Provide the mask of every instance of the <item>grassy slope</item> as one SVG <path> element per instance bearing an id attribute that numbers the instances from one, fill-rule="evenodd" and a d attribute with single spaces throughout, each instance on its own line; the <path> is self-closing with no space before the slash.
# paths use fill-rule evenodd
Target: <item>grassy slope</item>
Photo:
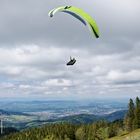
<path id="1" fill-rule="evenodd" d="M 130 133 L 126 134 L 122 136 L 113 137 L 113 138 L 107 140 L 140 140 L 140 129 L 138 129 Z"/>

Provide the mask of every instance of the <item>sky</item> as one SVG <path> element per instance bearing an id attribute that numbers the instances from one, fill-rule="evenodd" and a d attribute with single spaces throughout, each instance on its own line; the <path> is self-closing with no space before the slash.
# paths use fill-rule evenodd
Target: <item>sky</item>
<path id="1" fill-rule="evenodd" d="M 67 99 L 73 100 L 78 99 L 119 99 L 132 98 L 140 95 L 140 27 L 140 0 L 103 0 L 105 1 L 97 0 L 84 1 L 82 0 L 30 0 L 1 0 L 0 3 L 0 98 L 2 99 L 6 98 L 41 99 L 54 99 L 58 100 Z M 87 27 L 71 16 L 65 13 L 58 13 L 52 18 L 48 17 L 48 13 L 51 9 L 66 5 L 71 5 L 81 8 L 92 16 L 97 23 L 100 31 L 100 38 L 98 39 L 92 36 Z M 70 67 L 66 66 L 70 56 L 75 57 L 77 61 L 75 65 Z"/>

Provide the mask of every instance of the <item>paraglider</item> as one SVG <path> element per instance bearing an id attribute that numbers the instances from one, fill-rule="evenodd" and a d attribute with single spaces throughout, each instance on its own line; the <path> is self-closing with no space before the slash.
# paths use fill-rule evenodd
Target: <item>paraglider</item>
<path id="1" fill-rule="evenodd" d="M 76 59 L 74 57 L 73 60 L 70 56 L 70 61 L 65 65 L 74 65 L 76 61 Z"/>
<path id="2" fill-rule="evenodd" d="M 64 12 L 73 16 L 79 20 L 86 26 L 88 26 L 89 30 L 93 33 L 91 34 L 94 34 L 96 38 L 99 38 L 99 32 L 98 27 L 94 19 L 88 14 L 81 9 L 73 6 L 61 6 L 63 7 L 59 7 L 54 9 L 50 11 L 48 15 L 50 16 L 48 17 L 52 17 L 58 12 Z"/>
<path id="3" fill-rule="evenodd" d="M 99 30 L 97 25 L 94 19 L 88 14 L 81 9 L 73 6 L 61 6 L 63 7 L 59 7 L 54 9 L 50 11 L 48 15 L 50 16 L 48 17 L 52 17 L 58 12 L 63 12 L 71 15 L 82 22 L 85 26 L 87 26 L 93 35 L 97 38 L 99 38 Z M 65 65 L 74 65 L 76 61 L 76 60 L 74 57 L 73 60 L 70 56 L 70 61 Z"/>

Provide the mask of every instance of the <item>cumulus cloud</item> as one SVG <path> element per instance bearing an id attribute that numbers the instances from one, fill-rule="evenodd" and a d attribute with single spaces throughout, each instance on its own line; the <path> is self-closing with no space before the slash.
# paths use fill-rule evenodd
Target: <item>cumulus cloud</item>
<path id="1" fill-rule="evenodd" d="M 138 70 L 132 70 L 128 72 L 114 71 L 110 71 L 107 76 L 106 79 L 107 77 L 107 81 L 108 80 L 115 83 L 131 84 L 135 83 L 139 83 L 140 81 L 140 71 Z"/>

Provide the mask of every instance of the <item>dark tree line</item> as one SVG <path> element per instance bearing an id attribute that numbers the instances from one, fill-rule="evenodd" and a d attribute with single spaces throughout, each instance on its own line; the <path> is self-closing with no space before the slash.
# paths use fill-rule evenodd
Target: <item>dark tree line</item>
<path id="1" fill-rule="evenodd" d="M 107 138 L 115 136 L 120 132 L 121 127 L 123 123 L 122 121 L 117 121 L 110 123 L 107 122 L 103 120 L 92 124 L 85 124 L 77 125 L 64 123 L 54 124 L 49 124 L 39 128 L 34 128 L 26 130 L 25 130 L 21 132 L 10 134 L 6 136 L 2 137 L 2 140 L 104 140 Z"/>
<path id="2" fill-rule="evenodd" d="M 131 98 L 128 105 L 128 111 L 125 117 L 124 122 L 124 126 L 127 131 L 132 131 L 136 129 L 140 128 L 140 99 L 137 97 L 135 100 L 135 104 L 134 102 Z"/>

